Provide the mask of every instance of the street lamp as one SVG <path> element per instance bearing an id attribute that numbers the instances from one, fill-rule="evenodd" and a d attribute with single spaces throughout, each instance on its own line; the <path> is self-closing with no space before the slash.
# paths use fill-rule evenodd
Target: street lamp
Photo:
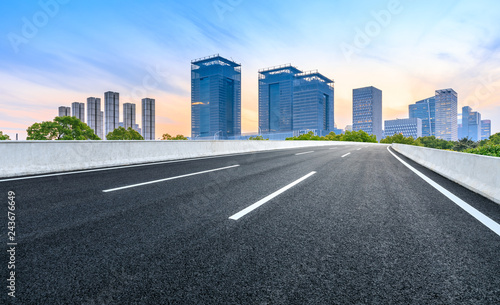
<path id="1" fill-rule="evenodd" d="M 220 130 L 214 134 L 214 140 L 216 140 L 217 134 L 220 132 L 222 132 L 222 130 Z M 218 138 L 217 137 L 217 139 L 218 139 Z"/>

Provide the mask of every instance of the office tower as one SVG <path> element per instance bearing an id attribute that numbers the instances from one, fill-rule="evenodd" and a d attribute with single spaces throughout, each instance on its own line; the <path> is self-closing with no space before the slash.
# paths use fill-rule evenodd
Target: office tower
<path id="1" fill-rule="evenodd" d="M 418 101 L 414 104 L 409 105 L 409 118 L 420 118 L 422 121 L 422 136 L 431 136 L 435 135 L 435 97 L 431 97 L 423 100 Z"/>
<path id="2" fill-rule="evenodd" d="M 207 57 L 191 61 L 191 137 L 211 137 L 226 138 L 241 135 L 241 65 L 217 55 Z"/>
<path id="3" fill-rule="evenodd" d="M 481 114 L 477 112 L 472 111 L 472 107 L 466 106 L 462 108 L 462 131 L 461 138 L 468 138 L 473 141 L 481 141 Z"/>
<path id="4" fill-rule="evenodd" d="M 412 137 L 416 139 L 422 136 L 422 131 L 423 127 L 422 123 L 422 119 L 418 118 L 406 118 L 408 119 L 385 120 L 384 125 L 384 132 L 386 137 L 395 135 L 396 134 L 401 134 L 405 137 Z"/>
<path id="5" fill-rule="evenodd" d="M 85 122 L 85 105 L 86 104 L 82 103 L 75 102 L 71 104 L 72 112 L 72 116 L 73 116 L 79 119 L 80 121 Z"/>
<path id="6" fill-rule="evenodd" d="M 133 128 L 136 123 L 136 105 L 131 103 L 124 103 L 123 106 L 123 125 L 124 129 Z"/>
<path id="7" fill-rule="evenodd" d="M 353 129 L 352 125 L 346 125 L 345 130 L 346 131 L 352 131 L 352 127 Z"/>
<path id="8" fill-rule="evenodd" d="M 286 132 L 293 131 L 293 83 L 296 74 L 303 72 L 289 64 L 285 65 L 272 67 L 259 70 L 259 126 L 261 133 L 267 133 Z"/>
<path id="9" fill-rule="evenodd" d="M 319 135 L 325 135 L 334 130 L 334 92 L 333 81 L 319 73 L 317 70 L 307 72 L 303 72 L 295 67 L 288 65 L 277 66 L 259 70 L 259 128 L 262 133 L 270 133 L 300 131 L 313 131 Z"/>
<path id="10" fill-rule="evenodd" d="M 103 134 L 103 113 L 101 110 L 101 98 L 89 97 L 87 100 L 87 124 L 94 132 L 99 138 L 104 139 Z"/>
<path id="11" fill-rule="evenodd" d="M 436 90 L 435 99 L 435 114 L 436 112 L 435 134 L 436 138 L 442 139 L 450 141 L 458 141 L 457 109 L 457 93 L 452 89 L 444 89 L 440 90 Z"/>
<path id="12" fill-rule="evenodd" d="M 382 137 L 382 91 L 372 86 L 368 87 L 353 89 L 353 131 L 357 131 L 362 130 L 377 137 L 377 141 L 380 141 Z"/>
<path id="13" fill-rule="evenodd" d="M 119 93 L 115 92 L 107 91 L 109 92 L 105 92 L 104 110 L 105 116 L 105 136 L 106 136 L 115 129 L 119 127 Z"/>
<path id="14" fill-rule="evenodd" d="M 155 140 L 155 99 L 145 98 L 142 101 L 142 135 L 145 140 Z"/>
<path id="15" fill-rule="evenodd" d="M 491 136 L 491 120 L 481 120 L 481 140 L 485 140 L 490 138 L 489 137 Z"/>
<path id="16" fill-rule="evenodd" d="M 69 107 L 63 106 L 61 106 L 57 109 L 59 110 L 59 115 L 57 116 L 61 117 L 66 116 L 71 116 L 71 108 Z"/>

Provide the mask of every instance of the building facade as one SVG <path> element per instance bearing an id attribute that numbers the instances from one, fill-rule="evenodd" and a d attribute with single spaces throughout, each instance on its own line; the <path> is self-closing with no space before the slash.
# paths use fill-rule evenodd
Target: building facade
<path id="1" fill-rule="evenodd" d="M 134 129 L 134 125 L 136 124 L 136 105 L 131 103 L 124 103 L 123 106 L 123 126 L 125 129 L 132 128 Z"/>
<path id="2" fill-rule="evenodd" d="M 241 65 L 218 55 L 211 56 L 191 61 L 191 136 L 193 139 L 199 137 L 227 138 L 241 135 Z"/>
<path id="3" fill-rule="evenodd" d="M 312 131 L 318 135 L 323 136 L 334 130 L 334 88 L 332 80 L 320 74 L 317 70 L 304 72 L 288 64 L 259 70 L 259 131 L 264 134 L 293 132 L 295 135 Z"/>
<path id="4" fill-rule="evenodd" d="M 83 103 L 74 102 L 71 106 L 72 110 L 72 116 L 73 116 L 79 119 L 80 121 L 85 122 L 85 104 Z"/>
<path id="5" fill-rule="evenodd" d="M 458 139 L 464 138 L 468 138 L 474 141 L 481 141 L 481 114 L 472 110 L 472 107 L 466 106 L 462 108 L 462 131 L 461 138 Z"/>
<path id="6" fill-rule="evenodd" d="M 443 139 L 449 141 L 458 141 L 457 107 L 457 93 L 452 89 L 443 89 L 441 90 L 436 90 L 435 95 L 435 114 L 436 112 L 435 134 L 436 138 Z"/>
<path id="7" fill-rule="evenodd" d="M 58 109 L 58 116 L 60 117 L 67 116 L 71 116 L 71 108 L 69 107 L 64 106 L 60 106 Z"/>
<path id="8" fill-rule="evenodd" d="M 353 131 L 358 131 L 362 130 L 371 135 L 375 135 L 379 142 L 382 138 L 382 91 L 372 86 L 368 87 L 353 89 Z"/>
<path id="9" fill-rule="evenodd" d="M 99 138 L 103 139 L 103 113 L 101 110 L 101 98 L 89 97 L 87 100 L 87 124 L 94 132 Z"/>
<path id="10" fill-rule="evenodd" d="M 491 120 L 481 120 L 481 140 L 485 140 L 490 138 L 489 137 L 491 136 Z"/>
<path id="11" fill-rule="evenodd" d="M 119 127 L 119 93 L 115 92 L 107 91 L 109 92 L 105 92 L 104 110 L 105 118 L 105 137 L 109 133 L 114 131 L 115 129 Z"/>
<path id="12" fill-rule="evenodd" d="M 147 98 L 142 98 L 142 135 L 145 140 L 155 140 L 155 99 Z"/>
<path id="13" fill-rule="evenodd" d="M 423 128 L 422 119 L 418 118 L 409 118 L 405 119 L 387 120 L 384 123 L 384 132 L 386 137 L 395 135 L 396 134 L 401 134 L 405 137 L 412 137 L 416 139 L 422 136 L 422 132 Z"/>
<path id="14" fill-rule="evenodd" d="M 422 121 L 422 136 L 435 136 L 435 97 L 432 97 L 419 101 L 414 104 L 409 105 L 409 118 L 420 118 Z"/>

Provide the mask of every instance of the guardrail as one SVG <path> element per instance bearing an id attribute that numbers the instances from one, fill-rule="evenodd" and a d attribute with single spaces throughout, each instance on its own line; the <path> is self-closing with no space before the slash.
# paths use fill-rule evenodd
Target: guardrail
<path id="1" fill-rule="evenodd" d="M 392 147 L 398 152 L 418 163 L 453 181 L 500 204 L 500 158 L 466 153 L 421 147 L 393 143 Z"/>
<path id="2" fill-rule="evenodd" d="M 210 156 L 271 150 L 318 146 L 358 144 L 373 144 L 375 143 L 322 141 L 252 141 L 247 140 L 243 141 L 0 141 L 0 177 L 10 177 L 68 171 L 116 166 Z"/>

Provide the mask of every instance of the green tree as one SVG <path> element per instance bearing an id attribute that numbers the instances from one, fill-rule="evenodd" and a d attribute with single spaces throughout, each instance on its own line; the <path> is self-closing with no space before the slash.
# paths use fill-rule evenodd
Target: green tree
<path id="1" fill-rule="evenodd" d="M 10 140 L 10 139 L 9 135 L 5 134 L 4 135 L 2 131 L 0 131 L 0 140 Z"/>
<path id="2" fill-rule="evenodd" d="M 329 134 L 325 136 L 325 140 L 330 141 L 342 141 L 343 135 L 341 134 L 337 135 L 337 134 L 334 133 L 336 132 L 330 132 Z"/>
<path id="3" fill-rule="evenodd" d="M 342 137 L 342 141 L 363 142 L 369 142 L 376 143 L 378 142 L 375 135 L 370 135 L 364 131 L 362 130 L 358 130 L 360 131 L 346 131 Z"/>
<path id="4" fill-rule="evenodd" d="M 488 145 L 480 146 L 475 148 L 471 148 L 464 150 L 464 152 L 469 153 L 496 157 L 500 157 L 500 144 L 496 145 Z"/>
<path id="5" fill-rule="evenodd" d="M 300 135 L 296 137 L 291 137 L 284 139 L 287 140 L 316 140 L 314 141 L 322 140 L 326 140 L 324 139 L 326 138 L 315 135 L 313 131 L 309 131 L 308 133 Z"/>
<path id="6" fill-rule="evenodd" d="M 189 140 L 186 137 L 180 134 L 179 134 L 174 137 L 167 133 L 165 133 L 164 135 L 163 133 L 161 140 Z"/>
<path id="7" fill-rule="evenodd" d="M 393 136 L 389 136 L 381 140 L 380 143 L 384 143 L 388 144 L 397 143 L 411 145 L 415 145 L 417 146 L 422 145 L 412 137 L 404 137 L 403 134 L 399 133 L 400 134 L 394 134 Z"/>
<path id="8" fill-rule="evenodd" d="M 257 135 L 259 136 L 252 137 L 252 136 L 247 139 L 249 140 L 270 140 L 267 138 L 268 139 L 264 139 L 262 135 Z"/>
<path id="9" fill-rule="evenodd" d="M 491 135 L 488 139 L 484 140 L 482 140 L 479 142 L 479 146 L 492 145 L 500 145 L 500 133 L 498 133 Z"/>
<path id="10" fill-rule="evenodd" d="M 455 151 L 461 151 L 459 152 L 472 148 L 476 148 L 478 145 L 479 144 L 475 142 L 470 139 L 471 138 L 466 137 L 464 138 L 463 138 L 458 141 L 454 142 L 454 145 L 452 149 Z"/>
<path id="11" fill-rule="evenodd" d="M 144 138 L 135 130 L 130 127 L 126 129 L 123 127 L 119 127 L 110 132 L 106 135 L 107 140 L 144 140 Z"/>
<path id="12" fill-rule="evenodd" d="M 451 141 L 447 141 L 443 139 L 438 139 L 434 136 L 427 136 L 425 137 L 419 137 L 417 140 L 418 143 L 424 146 L 429 148 L 444 149 L 452 149 L 455 143 Z"/>
<path id="13" fill-rule="evenodd" d="M 27 128 L 27 134 L 28 132 L 27 140 L 101 140 L 88 125 L 84 123 L 76 117 L 65 116 L 63 117 L 57 117 L 52 121 L 45 121 L 41 123 L 35 123 Z"/>

